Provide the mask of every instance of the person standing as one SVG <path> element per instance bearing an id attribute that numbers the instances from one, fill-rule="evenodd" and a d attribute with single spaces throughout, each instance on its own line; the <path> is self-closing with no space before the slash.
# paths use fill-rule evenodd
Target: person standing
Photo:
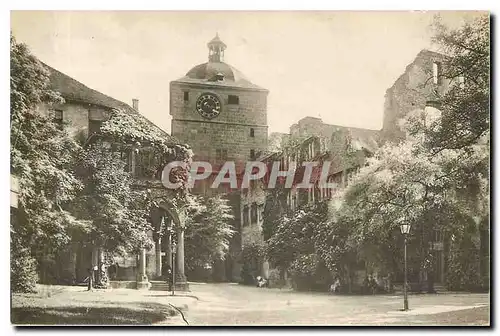
<path id="1" fill-rule="evenodd" d="M 88 291 L 91 291 L 93 287 L 94 268 L 92 267 L 91 266 L 88 270 L 89 274 L 88 279 Z"/>

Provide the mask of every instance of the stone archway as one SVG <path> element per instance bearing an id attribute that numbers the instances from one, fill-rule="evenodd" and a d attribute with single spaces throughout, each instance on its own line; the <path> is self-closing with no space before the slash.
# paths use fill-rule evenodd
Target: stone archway
<path id="1" fill-rule="evenodd" d="M 187 289 L 187 282 L 185 274 L 184 259 L 184 218 L 182 208 L 180 211 L 169 201 L 164 199 L 160 199 L 156 202 L 156 206 L 151 209 L 150 216 L 151 223 L 154 229 L 153 236 L 155 247 L 155 278 L 164 280 L 166 276 L 164 266 L 168 266 L 171 270 L 175 266 L 176 289 Z M 172 260 L 172 243 L 174 239 L 178 242 L 175 246 L 175 261 Z M 145 266 L 141 270 L 146 273 Z M 175 238 L 172 236 L 175 234 Z"/>

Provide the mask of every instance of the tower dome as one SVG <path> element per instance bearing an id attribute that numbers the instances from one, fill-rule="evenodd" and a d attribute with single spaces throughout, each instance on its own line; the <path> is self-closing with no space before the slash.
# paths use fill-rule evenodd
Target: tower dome
<path id="1" fill-rule="evenodd" d="M 252 83 L 238 70 L 232 66 L 224 62 L 224 52 L 228 46 L 220 39 L 218 33 L 214 38 L 207 43 L 207 46 L 209 50 L 208 58 L 208 62 L 196 65 L 188 71 L 184 77 L 178 80 L 179 82 L 198 83 L 212 83 L 216 85 L 226 86 L 245 87 L 255 89 L 263 89 Z"/>

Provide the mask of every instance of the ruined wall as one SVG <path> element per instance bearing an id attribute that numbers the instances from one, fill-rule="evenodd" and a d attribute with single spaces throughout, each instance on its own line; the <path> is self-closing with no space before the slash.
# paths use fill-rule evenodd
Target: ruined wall
<path id="1" fill-rule="evenodd" d="M 418 54 L 413 62 L 407 66 L 406 70 L 386 92 L 385 96 L 383 126 L 381 134 L 382 141 L 396 141 L 405 137 L 398 125 L 398 119 L 402 118 L 412 111 L 417 109 L 424 110 L 427 102 L 436 100 L 447 91 L 450 81 L 440 76 L 437 84 L 433 76 L 433 63 L 441 64 L 440 75 L 446 70 L 444 68 L 447 57 L 441 54 L 427 50 L 423 50 Z"/>

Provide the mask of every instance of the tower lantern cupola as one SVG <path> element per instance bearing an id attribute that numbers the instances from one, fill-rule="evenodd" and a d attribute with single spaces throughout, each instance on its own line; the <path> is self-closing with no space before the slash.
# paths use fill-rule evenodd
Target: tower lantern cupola
<path id="1" fill-rule="evenodd" d="M 221 41 L 217 33 L 216 35 L 207 45 L 209 49 L 209 62 L 222 62 L 223 60 L 224 54 L 224 50 L 225 50 L 227 46 Z"/>

